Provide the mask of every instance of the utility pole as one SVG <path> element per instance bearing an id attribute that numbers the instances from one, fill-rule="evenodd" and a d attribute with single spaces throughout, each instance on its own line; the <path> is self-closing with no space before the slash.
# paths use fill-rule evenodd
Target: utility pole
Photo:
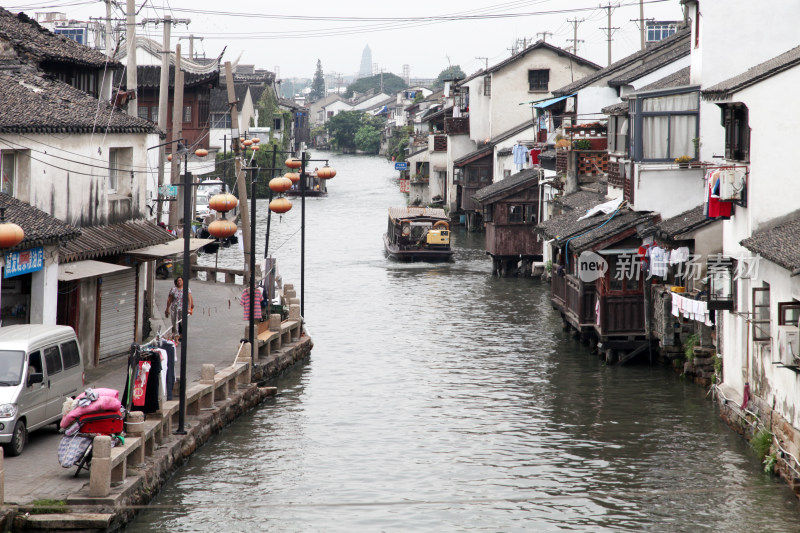
<path id="1" fill-rule="evenodd" d="M 239 130 L 237 102 L 235 92 L 231 62 L 225 62 L 226 85 L 228 102 L 231 118 L 232 138 L 235 168 L 236 184 L 239 195 L 240 219 L 241 221 L 244 253 L 244 268 L 248 269 L 249 262 L 251 235 L 249 212 L 249 207 L 247 199 L 247 188 L 244 175 L 242 171 L 242 162 L 239 156 L 240 150 L 240 134 Z M 250 276 L 255 273 L 249 272 Z"/>
<path id="2" fill-rule="evenodd" d="M 189 41 L 189 54 L 188 58 L 193 61 L 195 57 L 194 54 L 194 48 L 193 44 L 195 40 L 203 41 L 205 39 L 202 37 L 198 37 L 191 33 L 188 37 L 179 37 L 179 40 L 188 39 Z"/>
<path id="3" fill-rule="evenodd" d="M 640 0 L 640 17 L 637 19 L 631 19 L 629 20 L 638 24 L 640 31 L 640 36 L 641 50 L 644 50 L 646 47 L 646 41 L 645 37 L 646 33 L 646 22 L 654 20 L 653 18 L 644 19 L 644 8 L 643 1 L 645 0 Z"/>
<path id="4" fill-rule="evenodd" d="M 136 96 L 138 89 L 136 51 L 136 43 L 135 0 L 127 0 L 126 6 L 127 24 L 126 30 L 127 48 L 127 74 L 126 79 L 128 91 L 134 91 L 134 97 L 128 100 L 127 109 L 128 115 L 138 117 L 138 106 Z"/>
<path id="5" fill-rule="evenodd" d="M 177 151 L 177 143 L 173 142 L 182 138 L 182 125 L 184 86 L 183 74 L 181 70 L 181 46 L 177 43 L 175 54 L 174 86 L 173 105 L 172 137 L 173 145 L 171 167 L 171 185 L 177 185 L 181 183 L 180 168 L 181 160 L 181 155 Z M 178 209 L 180 202 L 171 202 L 169 221 L 169 227 L 175 229 L 179 226 L 178 213 Z M 189 202 L 192 191 L 183 190 L 182 193 L 183 202 Z M 183 142 L 185 148 L 189 149 L 185 140 Z"/>
<path id="6" fill-rule="evenodd" d="M 166 133 L 167 130 L 169 85 L 169 58 L 171 46 L 171 29 L 172 25 L 171 16 L 167 15 L 164 19 L 162 50 L 159 93 L 158 122 L 159 128 Z M 159 188 L 164 185 L 164 168 L 166 157 L 166 145 L 159 147 L 158 184 Z M 163 206 L 163 202 L 157 202 L 157 222 L 161 222 Z"/>
<path id="7" fill-rule="evenodd" d="M 607 34 L 608 48 L 608 65 L 612 64 L 612 54 L 611 50 L 612 36 L 615 30 L 621 29 L 618 27 L 611 27 L 611 19 L 612 9 L 619 6 L 613 6 L 609 3 L 605 6 L 598 6 L 601 8 L 607 10 L 608 27 L 602 27 L 599 29 L 605 30 Z"/>
<path id="8" fill-rule="evenodd" d="M 475 59 L 479 60 L 483 60 L 485 64 L 485 70 L 488 70 L 488 57 L 475 57 Z"/>
<path id="9" fill-rule="evenodd" d="M 577 35 L 578 25 L 586 20 L 582 19 L 579 20 L 576 18 L 571 20 L 570 19 L 566 20 L 573 25 L 573 32 L 574 36 L 572 40 L 568 39 L 568 41 L 573 41 L 573 55 L 577 55 L 577 51 L 578 43 L 584 40 L 578 40 Z"/>
<path id="10" fill-rule="evenodd" d="M 540 36 L 542 36 L 542 41 L 546 42 L 547 36 L 553 36 L 553 33 L 551 32 L 546 31 L 542 32 L 538 32 L 536 33 L 537 37 Z"/>
<path id="11" fill-rule="evenodd" d="M 113 58 L 114 51 L 113 40 L 113 35 L 111 15 L 112 15 L 111 6 L 111 0 L 105 0 L 106 7 L 105 30 L 105 38 L 106 54 L 109 58 Z"/>

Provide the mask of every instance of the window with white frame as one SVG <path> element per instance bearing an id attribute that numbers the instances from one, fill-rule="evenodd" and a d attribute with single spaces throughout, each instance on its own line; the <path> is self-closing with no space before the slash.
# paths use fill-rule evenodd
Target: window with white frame
<path id="1" fill-rule="evenodd" d="M 699 91 L 665 94 L 637 97 L 635 104 L 635 132 L 632 138 L 635 159 L 639 161 L 656 161 L 672 162 L 675 158 L 685 155 L 695 159 L 698 155 L 693 140 L 698 136 L 699 118 Z"/>
<path id="2" fill-rule="evenodd" d="M 119 178 L 121 174 L 120 165 L 120 150 L 113 148 L 109 150 L 109 177 L 108 192 L 117 192 L 119 184 Z"/>
<path id="3" fill-rule="evenodd" d="M 647 42 L 650 43 L 659 41 L 677 32 L 677 24 L 673 23 L 654 23 L 647 25 Z"/>
<path id="4" fill-rule="evenodd" d="M 608 139 L 608 151 L 611 153 L 627 153 L 627 148 L 628 130 L 629 122 L 628 117 L 620 115 L 609 116 Z"/>

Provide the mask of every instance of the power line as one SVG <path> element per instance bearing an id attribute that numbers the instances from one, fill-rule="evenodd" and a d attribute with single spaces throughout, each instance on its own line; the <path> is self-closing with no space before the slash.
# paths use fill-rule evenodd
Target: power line
<path id="1" fill-rule="evenodd" d="M 608 49 L 608 65 L 611 65 L 612 61 L 612 54 L 611 50 L 612 36 L 615 30 L 621 29 L 618 27 L 612 27 L 611 22 L 612 8 L 616 8 L 620 7 L 620 3 L 616 6 L 612 6 L 610 2 L 605 6 L 599 6 L 603 9 L 606 9 L 607 13 L 608 25 L 607 27 L 602 27 L 599 29 L 605 30 L 607 35 Z"/>
<path id="2" fill-rule="evenodd" d="M 577 30 L 579 24 L 585 21 L 585 19 L 580 19 L 574 18 L 576 19 L 569 20 L 568 18 L 567 22 L 573 24 L 573 35 L 574 35 L 573 39 L 569 39 L 566 41 L 573 41 L 573 55 L 577 55 L 577 51 L 578 43 L 585 41 L 577 39 Z"/>

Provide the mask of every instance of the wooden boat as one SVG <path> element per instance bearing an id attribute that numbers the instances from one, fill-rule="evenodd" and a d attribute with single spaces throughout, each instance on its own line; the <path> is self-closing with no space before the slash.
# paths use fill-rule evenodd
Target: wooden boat
<path id="1" fill-rule="evenodd" d="M 318 197 L 327 196 L 327 180 L 318 178 L 315 172 L 306 172 L 306 182 L 305 197 Z M 293 185 L 292 188 L 287 191 L 285 195 L 298 197 L 301 196 L 300 183 L 299 181 Z"/>
<path id="2" fill-rule="evenodd" d="M 412 207 L 389 208 L 388 232 L 384 235 L 384 241 L 387 254 L 394 259 L 412 261 L 448 261 L 454 253 L 450 245 L 450 233 L 449 220 L 443 209 Z"/>

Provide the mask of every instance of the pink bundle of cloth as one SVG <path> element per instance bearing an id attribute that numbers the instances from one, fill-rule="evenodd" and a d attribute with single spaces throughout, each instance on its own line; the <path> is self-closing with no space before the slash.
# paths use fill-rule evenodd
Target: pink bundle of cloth
<path id="1" fill-rule="evenodd" d="M 89 389 L 75 398 L 72 402 L 73 407 L 65 413 L 60 424 L 61 429 L 69 427 L 74 421 L 85 414 L 108 411 L 119 411 L 122 406 L 119 398 L 119 393 L 117 390 L 104 388 L 97 388 L 93 389 Z"/>

